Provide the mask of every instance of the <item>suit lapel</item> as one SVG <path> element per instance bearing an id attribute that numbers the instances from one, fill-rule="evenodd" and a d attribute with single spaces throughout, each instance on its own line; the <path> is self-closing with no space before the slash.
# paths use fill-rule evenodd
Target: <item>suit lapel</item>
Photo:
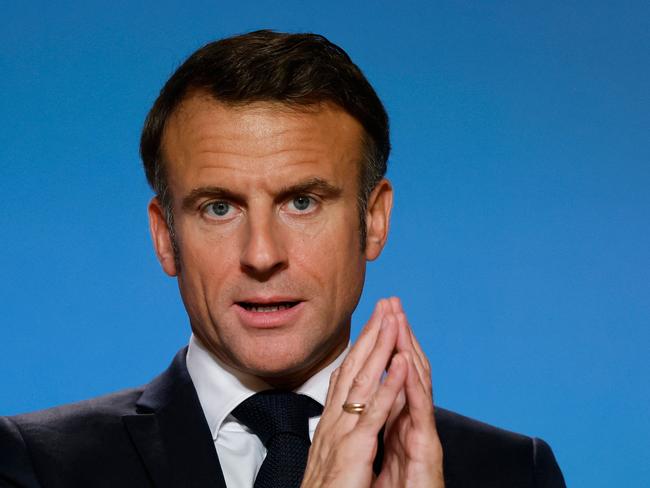
<path id="1" fill-rule="evenodd" d="M 155 486 L 160 488 L 191 487 L 226 488 L 225 482 L 212 437 L 185 364 L 186 348 L 183 348 L 176 356 L 170 367 L 146 387 L 136 405 L 138 413 L 122 417 L 124 423 L 143 461 Z"/>
<path id="2" fill-rule="evenodd" d="M 123 421 L 154 485 L 161 488 L 171 488 L 170 483 L 170 476 L 169 463 L 163 443 L 156 415 L 143 413 L 144 414 L 127 415 L 123 416 Z"/>

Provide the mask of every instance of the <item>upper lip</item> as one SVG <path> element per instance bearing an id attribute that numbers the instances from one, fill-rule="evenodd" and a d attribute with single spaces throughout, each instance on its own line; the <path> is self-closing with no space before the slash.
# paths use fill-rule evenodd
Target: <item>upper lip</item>
<path id="1" fill-rule="evenodd" d="M 282 296 L 270 296 L 266 297 L 262 296 L 252 296 L 241 299 L 236 300 L 235 303 L 246 303 L 262 305 L 269 305 L 281 303 L 285 303 L 289 302 L 293 303 L 303 301 L 298 298 L 294 297 Z"/>

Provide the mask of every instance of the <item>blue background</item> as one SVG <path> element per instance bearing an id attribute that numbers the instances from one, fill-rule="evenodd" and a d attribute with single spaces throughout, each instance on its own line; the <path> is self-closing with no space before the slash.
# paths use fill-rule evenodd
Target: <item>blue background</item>
<path id="1" fill-rule="evenodd" d="M 146 382 L 165 367 L 176 350 L 188 341 L 189 327 L 174 281 L 164 276 L 151 250 L 145 207 L 150 196 L 137 154 L 139 133 L 145 115 L 164 81 L 186 56 L 209 40 L 257 28 L 320 32 L 345 48 L 372 81 L 391 115 L 394 150 L 388 171 L 397 191 L 391 239 L 381 259 L 370 265 L 365 293 L 355 317 L 355 334 L 379 296 L 401 295 L 410 319 L 432 362 L 437 404 L 485 421 L 546 439 L 552 445 L 571 487 L 648 486 L 650 313 L 650 38 L 648 1 L 590 1 L 548 2 L 301 2 L 149 2 L 3 2 L 0 35 L 0 190 L 1 268 L 0 414 L 11 414 L 63 403 Z"/>

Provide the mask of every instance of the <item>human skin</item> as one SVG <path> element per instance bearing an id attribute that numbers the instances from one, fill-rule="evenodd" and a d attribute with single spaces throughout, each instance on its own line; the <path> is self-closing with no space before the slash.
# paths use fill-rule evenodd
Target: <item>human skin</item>
<path id="1" fill-rule="evenodd" d="M 158 259 L 167 274 L 178 277 L 178 284 L 194 333 L 216 357 L 238 370 L 258 376 L 277 388 L 293 389 L 337 357 L 349 342 L 350 319 L 362 290 L 366 262 L 378 257 L 387 239 L 393 188 L 383 179 L 370 194 L 366 216 L 366 244 L 361 248 L 358 207 L 362 128 L 355 119 L 336 106 L 324 104 L 297 111 L 278 104 L 258 103 L 235 107 L 226 106 L 205 95 L 195 94 L 184 101 L 168 122 L 163 135 L 163 151 L 172 198 L 177 259 L 161 204 L 155 197 L 149 204 L 150 227 Z M 436 487 L 431 478 L 441 472 L 441 458 L 431 403 L 430 377 L 417 372 L 425 369 L 399 304 L 392 299 L 381 303 L 333 382 L 313 444 L 305 477 L 305 487 L 337 486 L 409 486 Z M 383 473 L 373 482 L 371 466 L 376 449 L 377 433 L 387 423 Z M 369 412 L 360 417 L 340 412 L 344 400 L 369 402 Z M 393 363 L 385 382 L 380 379 L 391 358 Z M 356 458 L 339 456 L 342 452 L 354 454 Z"/>
<path id="2" fill-rule="evenodd" d="M 407 321 L 400 302 L 397 298 L 379 301 L 372 315 L 354 346 L 341 366 L 332 375 L 324 411 L 318 426 L 310 452 L 302 488 L 426 488 L 444 488 L 442 461 L 443 453 L 436 429 L 432 399 L 430 366 Z M 372 467 L 378 446 L 377 435 L 385 425 L 384 454 L 380 473 L 375 478 Z M 341 405 L 352 402 L 366 404 L 364 412 L 359 415 L 343 411 Z M 388 374 L 381 378 L 387 368 Z"/>
<path id="3" fill-rule="evenodd" d="M 295 388 L 342 353 L 349 340 L 350 320 L 362 290 L 366 261 L 377 258 L 386 242 L 392 201 L 392 188 L 387 180 L 382 180 L 370 195 L 366 220 L 367 244 L 361 249 L 358 208 L 359 175 L 363 130 L 358 121 L 338 107 L 327 103 L 296 110 L 277 103 L 263 102 L 234 107 L 221 104 L 205 94 L 197 93 L 188 97 L 167 121 L 162 145 L 171 197 L 180 269 L 176 265 L 169 230 L 159 201 L 155 197 L 149 204 L 150 227 L 158 259 L 167 275 L 178 277 L 178 284 L 194 333 L 217 358 L 237 369 L 262 378 L 275 387 Z M 293 305 L 290 309 L 251 309 L 251 304 L 273 307 L 287 302 Z"/>

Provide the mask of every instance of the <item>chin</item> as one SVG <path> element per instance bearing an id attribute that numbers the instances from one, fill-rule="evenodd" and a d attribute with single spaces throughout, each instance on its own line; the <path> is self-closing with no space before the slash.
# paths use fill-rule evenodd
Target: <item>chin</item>
<path id="1" fill-rule="evenodd" d="M 287 341 L 283 341 L 279 344 L 275 343 L 277 341 L 266 341 L 258 347 L 251 347 L 250 343 L 237 362 L 238 362 L 246 372 L 262 378 L 280 378 L 300 373 L 309 370 L 314 364 L 314 356 L 306 351 L 308 349 L 303 346 L 293 345 L 287 344 Z"/>

